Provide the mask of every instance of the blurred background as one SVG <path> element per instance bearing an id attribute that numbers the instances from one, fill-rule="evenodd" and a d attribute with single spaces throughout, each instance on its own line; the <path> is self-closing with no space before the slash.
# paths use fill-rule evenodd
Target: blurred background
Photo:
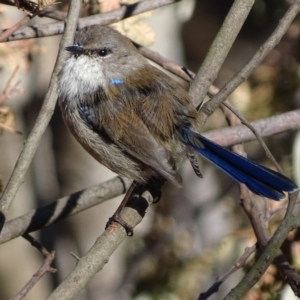
<path id="1" fill-rule="evenodd" d="M 143 221 L 135 230 L 135 235 L 124 242 L 113 255 L 105 267 L 76 298 L 76 300 L 153 299 L 195 299 L 212 285 L 217 277 L 223 275 L 241 256 L 247 246 L 252 246 L 256 241 L 248 219 L 239 204 L 239 185 L 213 166 L 201 160 L 202 180 L 196 177 L 189 163 L 185 164 L 181 170 L 185 185 L 180 189 L 166 183 L 161 201 L 151 207 Z M 0 123 L 10 118 L 22 135 L 0 128 L 0 182 L 3 189 L 6 185 L 22 147 L 37 117 L 45 95 L 56 58 L 60 36 L 0 44 L 0 93 L 14 71 L 18 67 L 12 84 L 17 84 L 15 93 L 0 106 Z M 10 211 L 9 220 L 61 197 L 100 183 L 116 176 L 86 153 L 70 134 L 57 108 L 29 170 Z M 174 5 L 166 6 L 141 16 L 130 23 L 116 25 L 132 38 L 193 71 L 197 71 L 233 2 L 228 0 L 184 0 Z M 300 58 L 299 51 L 300 19 L 297 18 L 281 42 L 254 72 L 251 77 L 234 92 L 231 101 L 249 121 L 255 120 L 300 108 L 299 69 Z M 35 233 L 34 235 L 47 249 L 57 251 L 54 266 L 58 270 L 56 274 L 46 274 L 24 299 L 45 299 L 74 267 L 77 261 L 69 253 L 74 253 L 80 257 L 93 245 L 97 237 L 103 232 L 106 222 L 116 209 L 123 197 L 118 197 Z M 222 87 L 253 55 L 273 31 L 292 1 L 288 0 L 257 0 L 232 49 L 215 83 L 217 87 Z M 9 299 L 17 293 L 38 269 L 43 260 L 39 252 L 21 237 L 0 246 L 0 299 Z M 287 175 L 297 180 L 298 158 L 297 132 L 293 131 L 266 138 L 267 144 Z M 255 287 L 246 295 L 244 299 L 294 299 L 288 287 L 284 285 L 274 268 L 270 267 Z M 0 23 L 2 29 L 11 27 L 25 15 L 15 7 L 0 4 Z M 250 158 L 273 168 L 257 141 L 244 144 Z M 230 277 L 210 299 L 222 299 L 239 281 L 245 270 L 240 270 Z M 299 268 L 299 235 L 297 231 L 291 234 L 288 242 L 289 258 L 295 267 Z M 206 131 L 227 126 L 221 111 L 216 111 L 206 124 Z M 104 0 L 98 11 L 93 5 L 83 4 L 82 16 L 107 10 Z M 279 223 L 283 213 L 279 212 L 270 221 L 269 228 L 272 233 Z M 36 17 L 30 23 L 35 24 L 56 22 L 50 19 Z M 61 1 L 56 7 L 61 10 L 67 11 L 68 1 Z M 279 203 L 268 201 L 268 209 L 275 209 Z M 265 204 L 261 198 L 256 197 L 263 210 Z"/>

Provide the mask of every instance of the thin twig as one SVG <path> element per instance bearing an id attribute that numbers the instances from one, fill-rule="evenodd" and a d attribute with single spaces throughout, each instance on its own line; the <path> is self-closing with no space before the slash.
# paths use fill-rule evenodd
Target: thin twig
<path id="1" fill-rule="evenodd" d="M 26 25 L 31 19 L 31 16 L 27 15 L 24 18 L 8 29 L 4 31 L 0 34 L 0 42 L 3 42 L 8 39 L 9 35 L 10 36 L 19 29 Z"/>
<path id="2" fill-rule="evenodd" d="M 280 211 L 285 210 L 287 209 L 288 205 L 289 204 L 284 204 L 286 205 L 283 205 L 270 211 L 269 216 L 271 217 Z M 300 198 L 298 198 L 295 204 L 295 205 L 300 204 Z"/>
<path id="3" fill-rule="evenodd" d="M 270 238 L 267 227 L 265 218 L 263 219 L 262 215 L 255 199 L 251 196 L 249 191 L 244 184 L 240 184 L 241 192 L 241 203 L 244 210 L 248 216 L 253 228 L 256 237 L 258 241 L 258 246 L 261 252 L 266 247 L 268 242 Z M 288 262 L 286 258 L 283 254 L 280 254 L 275 257 L 274 262 L 279 272 L 282 277 L 293 289 L 296 294 L 299 292 L 298 287 L 294 284 L 298 279 L 300 282 L 300 277 L 293 268 Z M 237 125 L 241 122 L 233 112 L 223 105 L 220 108 L 222 109 L 230 125 Z M 239 144 L 234 146 L 234 150 L 241 155 L 245 155 L 243 145 Z"/>
<path id="4" fill-rule="evenodd" d="M 235 114 L 241 121 L 241 123 L 248 127 L 253 133 L 256 137 L 259 142 L 263 148 L 268 158 L 272 161 L 276 168 L 280 173 L 284 174 L 284 173 L 282 169 L 263 140 L 254 127 L 237 111 L 229 102 L 225 101 L 221 104 L 225 106 Z"/>
<path id="5" fill-rule="evenodd" d="M 60 21 L 64 21 L 66 19 L 67 15 L 67 13 L 62 11 L 56 10 L 58 9 L 53 10 L 53 8 L 49 8 L 40 12 L 38 16 L 41 17 L 46 17 Z"/>
<path id="6" fill-rule="evenodd" d="M 221 103 L 225 101 L 234 90 L 243 82 L 249 77 L 252 72 L 263 60 L 270 51 L 278 44 L 280 40 L 286 32 L 294 19 L 298 13 L 300 9 L 300 0 L 295 0 L 279 23 L 279 24 L 274 31 L 267 40 L 260 48 L 249 62 L 220 90 L 220 92 L 213 97 L 206 103 L 201 108 L 200 112 L 201 126 L 205 123 L 207 119 L 217 108 Z"/>
<path id="7" fill-rule="evenodd" d="M 215 80 L 224 61 L 247 17 L 254 3 L 254 0 L 235 0 L 225 19 L 206 56 L 205 59 L 191 84 L 190 91 L 191 98 L 194 104 L 198 103 L 202 103 L 207 94 L 207 92 L 212 84 Z"/>
<path id="8" fill-rule="evenodd" d="M 6 94 L 11 85 L 12 81 L 16 74 L 19 69 L 19 65 L 17 65 L 11 75 L 7 82 L 3 91 L 2 94 Z M 2 103 L 0 100 L 0 104 Z"/>
<path id="9" fill-rule="evenodd" d="M 255 252 L 257 248 L 256 244 L 251 247 L 246 247 L 243 254 L 240 258 L 226 273 L 219 277 L 217 279 L 209 289 L 205 292 L 200 294 L 198 300 L 205 300 L 209 298 L 212 295 L 217 292 L 222 283 L 233 274 L 240 269 L 244 267 L 249 257 Z"/>
<path id="10" fill-rule="evenodd" d="M 140 45 L 136 43 L 134 43 L 140 53 L 148 59 L 151 60 L 159 65 L 166 70 L 189 82 L 193 81 L 192 80 L 183 69 L 185 68 L 178 65 L 178 64 L 171 60 L 163 56 L 159 53 L 148 48 Z M 193 78 L 196 74 L 190 71 L 189 71 L 192 74 Z"/>
<path id="11" fill-rule="evenodd" d="M 242 184 L 240 184 L 241 196 L 240 195 L 241 205 L 245 212 L 248 216 L 253 228 L 255 235 L 257 238 L 259 247 L 265 247 L 269 238 L 266 224 L 262 218 L 259 207 L 258 207 L 257 203 L 248 189 Z M 236 126 L 241 124 L 241 121 L 237 117 L 231 110 L 227 108 L 228 107 L 223 105 L 219 107 L 221 108 L 228 122 L 232 126 Z M 233 150 L 242 156 L 246 156 L 246 153 L 242 144 L 234 145 Z"/>
<path id="12" fill-rule="evenodd" d="M 0 233 L 1 231 L 5 220 L 5 216 L 9 209 L 21 184 L 24 181 L 25 175 L 35 153 L 41 138 L 53 114 L 57 99 L 57 75 L 61 68 L 67 54 L 65 53 L 64 48 L 72 43 L 77 25 L 80 7 L 80 0 L 74 2 L 71 6 L 66 25 L 66 30 L 60 43 L 59 54 L 52 74 L 48 91 L 35 124 L 27 139 L 11 176 L 0 200 Z"/>
<path id="13" fill-rule="evenodd" d="M 296 202 L 297 196 L 297 192 L 290 195 L 290 200 L 286 214 L 282 222 L 268 243 L 261 255 L 248 272 L 236 287 L 230 291 L 228 295 L 224 299 L 226 300 L 241 299 L 242 297 L 259 279 L 278 254 L 278 251 L 289 232 L 295 228 L 295 225 L 299 226 L 299 217 L 294 217 L 292 213 Z M 300 294 L 299 286 L 300 284 L 299 275 L 291 269 L 292 275 L 290 277 L 292 281 L 290 285 L 296 295 Z M 298 279 L 293 279 L 298 276 Z"/>
<path id="14" fill-rule="evenodd" d="M 25 297 L 29 292 L 35 285 L 47 272 L 54 273 L 58 270 L 51 267 L 51 265 L 55 257 L 55 253 L 54 251 L 50 252 L 40 243 L 34 238 L 28 234 L 24 234 L 23 236 L 26 240 L 30 242 L 32 246 L 36 248 L 41 252 L 45 259 L 42 265 L 39 269 L 32 277 L 29 281 L 20 291 L 15 297 L 11 298 L 11 300 L 19 300 Z"/>
<path id="15" fill-rule="evenodd" d="M 41 10 L 37 7 L 32 14 L 27 14 L 24 18 L 8 29 L 4 30 L 0 35 L 0 43 L 8 39 L 8 37 L 12 35 L 15 32 L 27 24 L 33 18 L 37 15 L 41 13 L 43 10 L 44 9 Z M 44 8 L 45 9 L 49 8 L 48 7 L 49 6 L 53 4 L 54 3 L 49 3 L 47 7 Z"/>
<path id="16" fill-rule="evenodd" d="M 18 81 L 11 87 L 0 95 L 0 106 L 8 99 L 14 94 L 17 93 L 22 94 L 24 91 L 24 89 L 20 88 L 18 88 L 18 86 L 21 82 L 22 81 Z"/>
<path id="17" fill-rule="evenodd" d="M 12 73 L 5 86 L 3 91 L 0 96 L 0 106 L 14 93 L 20 93 L 24 90 L 20 89 L 17 88 L 17 87 L 20 83 L 20 81 L 18 81 L 12 88 L 11 85 L 13 80 L 16 74 L 19 69 L 19 65 L 17 65 Z"/>
<path id="18" fill-rule="evenodd" d="M 130 17 L 148 11 L 167 5 L 177 2 L 177 0 L 145 0 L 133 4 L 122 6 L 122 7 L 109 12 L 96 15 L 89 16 L 84 18 L 80 18 L 78 22 L 78 29 L 93 25 L 107 25 Z M 10 41 L 27 39 L 41 37 L 52 36 L 62 34 L 64 30 L 64 22 L 57 22 L 48 24 L 40 25 L 34 25 L 26 27 L 21 30 L 19 30 L 9 37 L 6 41 Z"/>

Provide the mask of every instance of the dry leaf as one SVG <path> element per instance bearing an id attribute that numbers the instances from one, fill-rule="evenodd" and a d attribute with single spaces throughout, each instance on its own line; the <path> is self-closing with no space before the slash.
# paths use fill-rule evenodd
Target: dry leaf
<path id="1" fill-rule="evenodd" d="M 119 8 L 121 6 L 120 1 L 121 0 L 99 0 L 100 2 L 100 11 L 102 12 L 106 12 Z"/>
<path id="2" fill-rule="evenodd" d="M 3 129 L 12 133 L 20 133 L 20 132 L 16 130 L 16 126 L 15 119 L 14 115 L 10 107 L 6 106 L 1 106 L 0 109 L 0 129 Z"/>
<path id="3" fill-rule="evenodd" d="M 15 0 L 13 1 L 17 8 L 25 12 L 29 15 L 32 16 L 37 13 L 40 12 L 46 8 L 56 3 L 56 0 L 39 0 L 35 1 L 27 0 Z"/>
<path id="4" fill-rule="evenodd" d="M 148 12 L 135 16 L 134 16 L 125 20 L 123 20 L 112 25 L 110 26 L 117 30 L 124 35 L 125 35 L 130 39 L 144 46 L 149 46 L 153 44 L 155 40 L 155 33 L 151 27 L 146 21 L 146 19 L 150 17 L 152 14 L 152 12 Z"/>
<path id="5" fill-rule="evenodd" d="M 131 17 L 125 20 L 120 21 L 110 26 L 118 31 L 132 40 L 144 46 L 149 46 L 153 44 L 155 40 L 155 34 L 150 25 L 146 23 L 146 19 L 152 15 L 152 12 L 147 12 Z M 133 0 L 98 0 L 100 4 L 100 11 L 103 12 L 111 11 L 111 10 L 119 8 L 122 5 L 129 4 L 133 4 L 139 1 Z"/>
<path id="6" fill-rule="evenodd" d="M 30 69 L 30 64 L 29 59 L 30 55 L 35 54 L 39 54 L 43 52 L 43 48 L 37 45 L 35 39 L 25 40 L 15 41 L 7 43 L 0 43 L 0 68 L 14 69 L 16 65 L 20 65 L 20 70 L 26 70 Z M 11 26 L 9 26 L 3 26 L 7 28 Z"/>

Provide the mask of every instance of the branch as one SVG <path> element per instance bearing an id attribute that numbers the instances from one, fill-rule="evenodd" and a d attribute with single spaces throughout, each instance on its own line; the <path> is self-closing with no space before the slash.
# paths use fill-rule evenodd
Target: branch
<path id="1" fill-rule="evenodd" d="M 212 97 L 208 102 L 204 104 L 200 111 L 201 124 L 204 124 L 206 120 L 217 108 L 222 102 L 226 100 L 233 91 L 243 82 L 249 77 L 251 73 L 263 60 L 266 56 L 279 42 L 300 10 L 300 0 L 295 0 L 279 23 L 279 24 L 275 30 L 267 40 L 260 48 L 249 62 L 221 89 L 219 93 Z"/>
<path id="2" fill-rule="evenodd" d="M 300 110 L 295 110 L 289 112 L 267 118 L 256 121 L 250 123 L 262 137 L 265 137 L 284 132 L 291 130 L 297 130 L 300 126 Z M 235 144 L 243 142 L 247 142 L 255 139 L 254 135 L 250 129 L 243 125 L 239 125 L 241 126 L 229 127 L 214 130 L 204 134 L 208 138 L 223 146 L 231 146 Z"/>
<path id="3" fill-rule="evenodd" d="M 300 225 L 300 221 L 299 216 L 295 217 L 292 213 L 297 199 L 297 191 L 290 196 L 290 200 L 287 211 L 284 218 L 282 222 L 268 243 L 264 251 L 248 272 L 237 286 L 229 292 L 229 293 L 224 299 L 226 300 L 241 299 L 244 294 L 255 284 L 268 267 L 273 261 L 277 255 L 280 247 L 290 231 L 296 228 Z"/>
<path id="4" fill-rule="evenodd" d="M 53 10 L 52 6 L 51 8 L 46 9 L 39 13 L 38 17 L 46 17 L 60 21 L 64 21 L 66 19 L 67 15 L 67 13 L 62 11 L 56 10 L 58 9 Z"/>
<path id="5" fill-rule="evenodd" d="M 84 18 L 80 18 L 78 24 L 78 29 L 93 25 L 106 25 L 111 24 L 135 15 L 161 7 L 167 5 L 177 2 L 177 0 L 147 0 L 124 6 L 120 8 L 109 12 L 96 15 L 89 16 Z M 33 38 L 50 36 L 62 34 L 64 30 L 64 22 L 57 22 L 44 25 L 35 25 L 29 26 L 23 29 L 16 32 L 4 41 L 10 41 L 26 39 Z"/>
<path id="6" fill-rule="evenodd" d="M 251 193 L 245 185 L 240 183 L 240 192 L 241 206 L 248 216 L 258 241 L 261 241 L 266 234 L 267 229 L 260 216 L 259 210 L 257 204 L 254 199 Z M 220 107 L 226 119 L 230 126 L 236 126 L 241 124 L 241 122 L 233 112 L 225 106 L 221 105 Z M 200 295 L 199 299 L 207 299 L 209 296 L 218 291 L 219 287 L 223 282 L 226 278 L 226 277 L 221 280 L 217 280 L 211 288 L 205 293 Z M 233 146 L 233 151 L 245 157 L 247 156 L 243 144 L 238 144 Z M 245 250 L 244 254 L 241 259 L 244 265 L 251 254 L 253 252 L 259 247 L 262 247 L 260 243 L 257 244 L 252 247 L 252 251 L 247 256 L 247 247 Z M 228 271 L 228 277 L 237 270 L 234 266 Z"/>
<path id="7" fill-rule="evenodd" d="M 28 11 L 26 16 L 21 20 L 15 24 L 15 25 L 8 29 L 3 31 L 2 32 L 0 35 L 0 43 L 6 41 L 8 38 L 10 36 L 19 29 L 27 24 L 32 19 L 37 15 L 41 13 L 42 13 L 42 11 L 47 9 L 51 5 L 53 4 L 55 0 L 51 0 L 53 1 L 48 3 L 47 2 L 46 7 L 40 7 L 38 4 L 37 6 L 32 8 L 30 13 L 29 11 Z M 34 1 L 33 4 L 35 4 Z"/>
<path id="8" fill-rule="evenodd" d="M 35 285 L 47 272 L 54 273 L 58 270 L 51 267 L 51 265 L 55 257 L 55 253 L 53 250 L 51 253 L 42 245 L 34 238 L 28 234 L 24 234 L 23 236 L 26 240 L 30 242 L 32 246 L 36 248 L 41 252 L 45 259 L 42 265 L 37 272 L 33 275 L 31 279 L 21 290 L 16 296 L 11 299 L 12 300 L 19 300 L 25 297 L 29 292 Z"/>
<path id="9" fill-rule="evenodd" d="M 190 92 L 191 98 L 194 104 L 198 103 L 202 103 L 210 87 L 216 78 L 224 61 L 247 17 L 254 3 L 254 0 L 235 0 L 223 23 L 221 28 L 214 40 L 205 59 L 190 86 Z"/>
<path id="10" fill-rule="evenodd" d="M 71 216 L 98 204 L 102 203 L 108 200 L 125 193 L 128 188 L 130 183 L 129 180 L 118 177 L 117 177 L 95 186 L 75 193 L 57 200 L 51 203 L 36 209 L 26 214 L 6 222 L 0 235 L 0 244 L 1 244 L 27 233 L 35 231 L 55 223 L 69 216 Z"/>
<path id="11" fill-rule="evenodd" d="M 96 242 L 92 247 L 78 262 L 72 271 L 47 299 L 48 300 L 58 300 L 73 299 L 81 289 L 85 287 L 89 280 L 97 273 L 101 270 L 108 261 L 113 252 L 116 250 L 123 240 L 127 238 L 127 235 L 125 229 L 117 223 L 112 223 L 96 241 Z M 134 228 L 136 225 L 140 223 L 147 207 L 152 203 L 153 199 L 151 194 L 147 191 L 140 197 L 132 197 L 129 201 L 127 206 L 121 212 L 121 217 L 126 223 Z M 130 208 L 134 206 L 134 209 Z"/>
<path id="12" fill-rule="evenodd" d="M 266 221 L 262 216 L 260 209 L 252 194 L 249 191 L 243 184 L 240 184 L 241 188 L 241 203 L 242 207 L 248 216 L 253 228 L 256 237 L 258 242 L 258 247 L 261 252 L 265 249 L 270 239 L 270 235 L 267 228 Z M 278 254 L 274 260 L 274 264 L 275 264 L 281 276 L 293 289 L 296 295 L 299 294 L 299 287 L 295 286 L 294 282 L 300 282 L 300 277 L 288 262 L 286 258 L 283 254 Z M 234 115 L 234 113 L 223 105 L 220 106 L 230 124 L 233 125 L 240 124 L 241 121 Z M 236 152 L 238 146 L 238 153 L 241 155 L 245 154 L 242 144 L 234 146 Z"/>
<path id="13" fill-rule="evenodd" d="M 73 41 L 80 9 L 80 0 L 76 1 L 73 1 L 69 13 L 67 21 L 66 30 L 60 43 L 59 54 L 52 74 L 48 91 L 41 109 L 33 128 L 28 137 L 16 164 L 12 174 L 4 191 L 3 195 L 0 200 L 0 232 L 1 232 L 5 219 L 5 217 L 14 199 L 19 187 L 22 183 L 24 181 L 25 175 L 35 153 L 41 138 L 52 116 L 57 100 L 57 75 L 67 55 L 63 50 L 66 46 L 71 44 Z"/>
<path id="14" fill-rule="evenodd" d="M 238 270 L 245 266 L 246 263 L 249 257 L 256 251 L 257 247 L 257 245 L 256 244 L 251 247 L 246 247 L 244 252 L 243 254 L 240 258 L 224 275 L 218 278 L 217 279 L 211 287 L 205 292 L 200 294 L 198 300 L 205 300 L 215 293 L 218 292 L 219 288 L 223 282 Z"/>
<path id="15" fill-rule="evenodd" d="M 230 103 L 226 101 L 224 101 L 222 105 L 220 107 L 224 106 L 228 109 L 234 114 L 236 115 L 241 122 L 241 124 L 243 124 L 247 126 L 252 132 L 255 136 L 258 141 L 263 148 L 265 152 L 267 157 L 272 161 L 278 171 L 283 174 L 283 171 L 279 164 L 276 160 L 275 158 L 270 151 L 265 143 L 262 138 L 255 129 Z"/>

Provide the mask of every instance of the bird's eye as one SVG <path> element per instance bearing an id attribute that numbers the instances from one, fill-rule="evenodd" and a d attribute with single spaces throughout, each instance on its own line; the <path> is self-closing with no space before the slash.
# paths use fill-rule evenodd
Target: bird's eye
<path id="1" fill-rule="evenodd" d="M 103 57 L 107 56 L 111 51 L 109 49 L 105 48 L 101 48 L 98 53 L 99 53 L 100 56 Z"/>

